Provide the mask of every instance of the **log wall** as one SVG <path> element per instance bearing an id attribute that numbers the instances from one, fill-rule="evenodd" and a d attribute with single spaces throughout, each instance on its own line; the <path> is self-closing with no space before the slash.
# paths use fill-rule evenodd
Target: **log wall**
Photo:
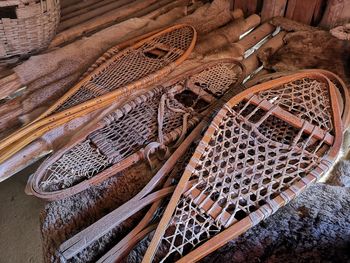
<path id="1" fill-rule="evenodd" d="M 283 16 L 305 24 L 322 27 L 327 29 L 339 25 L 350 22 L 350 0 L 232 0 L 231 5 L 231 9 L 239 8 L 243 10 L 245 16 L 253 14 L 260 14 L 263 22 L 275 16 Z"/>

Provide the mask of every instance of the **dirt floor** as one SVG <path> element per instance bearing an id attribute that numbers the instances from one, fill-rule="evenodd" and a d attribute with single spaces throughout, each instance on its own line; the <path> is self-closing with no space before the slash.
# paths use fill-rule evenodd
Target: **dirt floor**
<path id="1" fill-rule="evenodd" d="M 33 172 L 36 167 L 31 167 L 0 184 L 0 231 L 0 263 L 39 263 L 43 262 L 41 242 L 39 222 L 39 212 L 44 208 L 44 203 L 38 199 L 28 196 L 23 192 L 29 175 Z"/>

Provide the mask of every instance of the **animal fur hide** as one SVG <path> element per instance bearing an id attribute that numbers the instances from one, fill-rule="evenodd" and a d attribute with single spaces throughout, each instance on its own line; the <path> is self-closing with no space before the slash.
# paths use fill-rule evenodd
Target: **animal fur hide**
<path id="1" fill-rule="evenodd" d="M 271 56 L 261 55 L 260 59 L 263 63 L 265 68 L 275 71 L 285 71 L 316 68 L 329 70 L 337 74 L 345 81 L 349 84 L 350 78 L 350 42 L 339 40 L 331 35 L 329 32 L 321 30 L 309 30 L 311 27 L 307 27 L 308 30 L 303 29 L 301 31 L 291 32 L 286 35 L 284 39 L 285 45 Z M 285 23 L 284 25 L 289 31 L 293 30 L 293 26 L 297 30 L 301 29 L 295 24 L 290 25 Z"/>
<path id="2" fill-rule="evenodd" d="M 285 207 L 281 209 L 275 214 L 250 230 L 237 239 L 230 242 L 225 246 L 203 259 L 202 262 L 325 262 L 349 262 L 350 258 L 349 248 L 350 232 L 350 187 L 333 186 L 319 183 L 311 187 L 304 193 Z M 138 178 L 135 173 L 133 176 L 121 177 L 115 177 L 95 188 L 86 191 L 74 197 L 48 204 L 42 215 L 42 230 L 44 245 L 45 262 L 57 262 L 58 258 L 55 253 L 60 243 L 99 218 L 125 200 L 131 197 L 135 190 L 140 188 L 142 176 Z M 93 262 L 119 240 L 135 223 L 139 218 L 139 214 L 109 233 L 76 257 L 73 262 Z M 150 241 L 149 235 L 130 254 L 124 261 L 128 262 L 140 262 Z"/>

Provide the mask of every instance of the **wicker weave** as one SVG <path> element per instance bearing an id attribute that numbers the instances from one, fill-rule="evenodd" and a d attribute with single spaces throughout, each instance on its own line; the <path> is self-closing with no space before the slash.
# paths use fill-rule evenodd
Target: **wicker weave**
<path id="1" fill-rule="evenodd" d="M 197 260 L 224 243 L 268 216 L 301 192 L 308 185 L 313 182 L 329 169 L 331 161 L 339 150 L 341 142 L 340 116 L 335 93 L 335 88 L 326 78 L 310 77 L 304 73 L 305 77 L 296 78 L 274 88 L 261 91 L 256 89 L 233 98 L 217 115 L 198 147 L 184 173 L 182 180 L 193 180 L 190 189 L 183 188 L 181 197 L 172 197 L 174 208 L 173 212 L 169 211 L 167 217 L 162 219 L 145 259 L 147 261 L 156 253 L 161 262 L 169 262 L 181 258 L 194 248 L 217 235 L 216 239 L 205 244 L 181 260 L 185 262 L 189 259 Z M 161 243 L 161 252 L 155 253 Z M 178 187 L 185 185 L 180 182 Z"/>
<path id="2" fill-rule="evenodd" d="M 137 97 L 106 117 L 92 129 L 93 131 L 83 135 L 64 150 L 56 154 L 41 166 L 36 174 L 31 187 L 36 195 L 42 197 L 39 192 L 47 194 L 52 199 L 51 193 L 73 187 L 98 175 L 101 176 L 106 169 L 111 171 L 111 175 L 115 174 L 112 166 L 119 167 L 125 167 L 125 163 L 134 156 L 142 156 L 142 158 L 148 158 L 149 149 L 158 148 L 164 148 L 171 143 L 175 143 L 175 147 L 183 139 L 186 132 L 194 127 L 200 120 L 198 113 L 203 111 L 210 103 L 214 101 L 227 91 L 231 85 L 237 82 L 242 76 L 242 71 L 233 60 L 228 59 L 208 63 L 195 70 L 195 73 L 190 72 L 176 77 L 167 83 L 164 88 L 157 87 L 146 93 Z"/>
<path id="3" fill-rule="evenodd" d="M 54 37 L 59 22 L 60 12 L 60 4 L 59 0 L 12 0 L 8 1 L 0 1 L 0 11 L 3 13 L 15 12 L 11 18 L 1 18 L 0 23 L 0 59 L 0 63 L 4 63 L 14 56 L 20 56 L 30 54 L 46 48 Z"/>

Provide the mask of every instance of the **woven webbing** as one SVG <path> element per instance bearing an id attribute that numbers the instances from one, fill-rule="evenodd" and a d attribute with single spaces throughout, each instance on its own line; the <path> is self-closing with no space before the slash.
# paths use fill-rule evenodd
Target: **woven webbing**
<path id="1" fill-rule="evenodd" d="M 167 235 L 162 239 L 163 243 L 163 250 L 168 249 L 168 251 L 164 258 L 170 260 L 167 262 L 174 262 L 179 257 L 169 258 L 175 254 L 182 255 L 187 251 L 220 232 L 221 228 L 220 224 L 216 222 L 209 216 L 201 212 L 197 205 L 190 199 L 183 198 L 177 206 L 172 219 L 171 224 L 167 231 Z"/>
<path id="2" fill-rule="evenodd" d="M 330 107 L 329 94 L 326 86 L 324 83 L 308 78 L 304 78 L 299 80 L 285 84 L 282 88 L 265 91 L 259 94 L 261 98 L 265 98 L 267 100 L 277 100 L 278 104 L 284 109 L 301 118 L 306 120 L 319 127 L 328 131 L 332 130 L 332 124 L 330 116 Z"/>
<path id="3" fill-rule="evenodd" d="M 46 191 L 52 191 L 66 188 L 78 183 L 85 179 L 89 179 L 113 164 L 118 162 L 124 159 L 143 148 L 148 144 L 157 140 L 158 130 L 157 113 L 160 100 L 163 93 L 162 89 L 156 89 L 147 93 L 128 103 L 118 110 L 108 115 L 104 120 L 105 126 L 88 135 L 86 140 L 76 145 L 64 154 L 45 171 L 44 180 L 40 183 L 40 187 Z M 177 113 L 166 109 L 164 116 L 163 125 L 163 131 L 166 136 L 170 134 L 176 129 L 182 127 L 182 113 Z M 174 101 L 172 103 L 174 107 L 181 107 L 178 102 Z M 170 136 L 169 140 L 177 139 L 175 134 L 174 137 Z M 195 122 L 189 124 L 191 128 Z"/>
<path id="4" fill-rule="evenodd" d="M 191 79 L 191 83 L 201 87 L 206 91 L 212 94 L 217 97 L 222 96 L 227 90 L 232 83 L 233 80 L 237 80 L 239 74 L 237 74 L 237 66 L 230 64 L 219 64 L 215 66 L 215 69 L 208 69 L 195 76 Z"/>
<path id="5" fill-rule="evenodd" d="M 118 118 L 116 114 L 109 116 L 105 127 L 93 133 L 88 137 L 100 150 L 104 154 L 110 158 L 115 163 L 123 159 L 139 150 L 149 143 L 157 140 L 158 132 L 158 127 L 157 116 L 159 104 L 161 99 L 162 93 L 158 93 L 156 96 L 142 104 L 142 106 L 133 109 L 121 118 Z M 168 134 L 182 125 L 182 113 L 177 113 L 166 109 L 164 113 L 164 118 L 162 123 L 163 127 L 162 131 L 164 134 Z M 183 108 L 177 101 L 173 100 L 172 103 L 175 108 Z"/>
<path id="6" fill-rule="evenodd" d="M 187 78 L 180 80 L 166 88 L 156 88 L 151 91 L 139 96 L 119 109 L 105 117 L 103 127 L 89 134 L 84 141 L 77 144 L 50 165 L 44 172 L 39 187 L 45 191 L 53 191 L 69 187 L 96 175 L 112 165 L 121 161 L 151 144 L 158 141 L 160 146 L 166 145 L 179 139 L 197 124 L 200 120 L 196 117 L 196 111 L 202 111 L 208 104 L 201 99 L 201 94 L 188 93 L 187 84 L 194 83 L 198 76 L 208 76 L 205 87 L 210 91 L 212 86 L 221 84 L 222 90 L 226 90 L 237 81 L 237 69 L 233 68 L 234 63 L 217 63 Z M 96 165 L 92 159 L 96 159 L 99 155 L 101 165 Z M 217 78 L 209 78 L 210 75 L 217 76 Z M 75 157 L 79 151 L 79 158 Z"/>
<path id="7" fill-rule="evenodd" d="M 279 195 L 287 202 L 291 199 L 284 191 L 288 189 L 295 191 L 292 185 L 296 182 L 302 180 L 320 164 L 322 157 L 330 147 L 324 143 L 324 139 L 315 139 L 312 133 L 306 133 L 304 127 L 298 128 L 273 115 L 274 110 L 286 110 L 298 116 L 302 119 L 332 130 L 330 122 L 331 118 L 329 97 L 325 86 L 319 81 L 312 79 L 301 79 L 287 84 L 274 90 L 259 93 L 258 103 L 254 103 L 250 100 L 246 100 L 231 108 L 227 107 L 221 111 L 221 118 L 210 125 L 215 128 L 209 140 L 196 150 L 201 155 L 194 160 L 196 164 L 187 166 L 186 171 L 190 173 L 191 180 L 197 180 L 191 189 L 183 193 L 161 240 L 155 257 L 156 261 L 167 262 L 172 262 L 180 258 L 197 246 L 223 230 L 268 204 L 273 211 L 278 208 L 273 199 Z M 322 116 L 322 120 L 327 120 L 326 124 L 315 118 L 319 113 L 319 109 L 315 109 L 313 98 L 307 97 L 316 90 L 323 101 L 323 109 L 327 109 Z M 271 109 L 267 110 L 260 107 L 268 99 Z"/>
<path id="8" fill-rule="evenodd" d="M 136 49 L 130 48 L 120 56 L 117 56 L 112 63 L 108 65 L 105 69 L 98 74 L 94 76 L 87 82 L 83 85 L 71 96 L 54 111 L 54 113 L 60 112 L 71 107 L 95 98 L 122 87 L 148 76 L 154 73 L 175 61 L 181 57 L 191 44 L 193 37 L 193 31 L 191 27 L 182 27 L 159 36 L 144 44 L 140 47 Z"/>
<path id="9" fill-rule="evenodd" d="M 40 187 L 48 191 L 54 191 L 70 187 L 71 186 L 84 179 L 89 178 L 111 165 L 111 163 L 105 155 L 101 154 L 99 150 L 92 145 L 90 141 L 86 140 L 70 150 L 62 156 L 59 160 L 55 162 L 49 167 L 45 173 L 47 178 L 40 183 Z"/>
<path id="10" fill-rule="evenodd" d="M 198 141 L 196 141 L 192 143 L 187 152 L 176 161 L 176 164 L 170 173 L 167 180 L 170 180 L 170 185 L 174 186 L 177 185 L 183 173 L 195 150 L 197 145 L 198 145 Z M 167 198 L 164 198 L 154 214 L 152 218 L 149 223 L 150 224 L 158 222 L 162 216 L 167 205 L 170 199 L 170 197 L 165 197 Z"/>

